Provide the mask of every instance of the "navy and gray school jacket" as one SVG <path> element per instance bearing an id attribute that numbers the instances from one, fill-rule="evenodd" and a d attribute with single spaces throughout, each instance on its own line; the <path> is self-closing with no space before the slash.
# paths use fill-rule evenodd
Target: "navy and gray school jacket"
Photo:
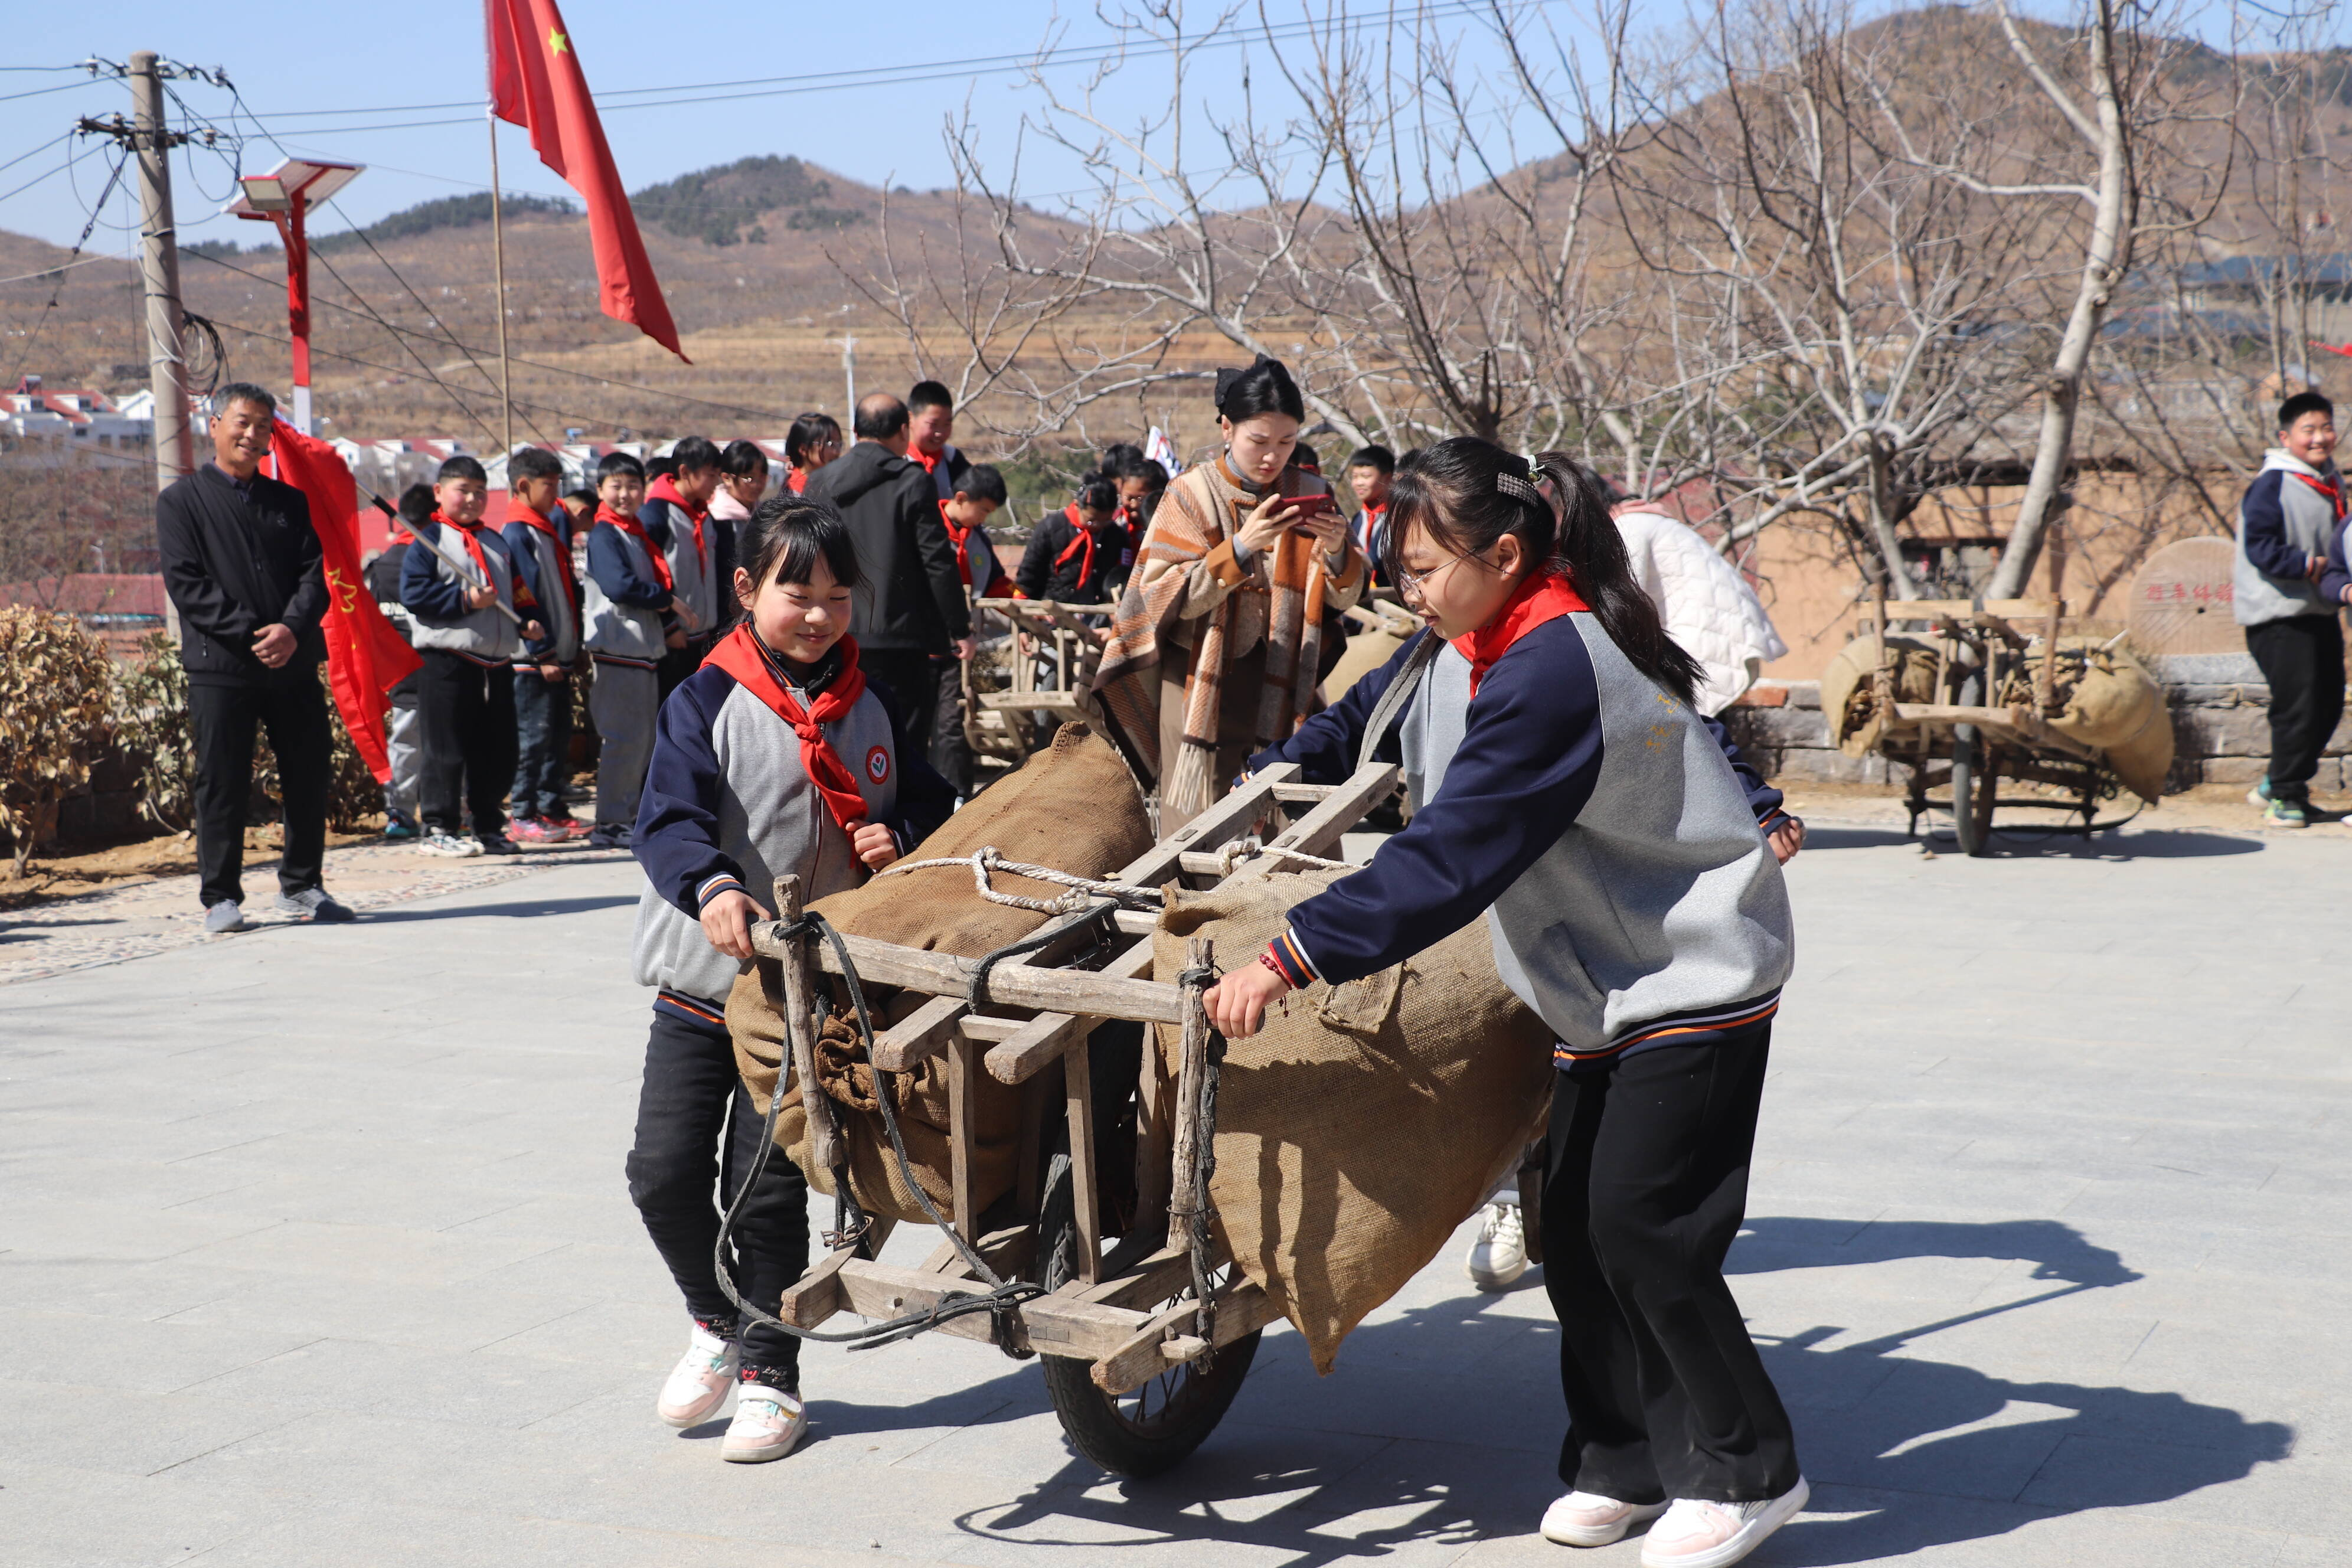
<path id="1" fill-rule="evenodd" d="M 2280 449 L 2272 449 L 2241 502 L 2232 583 L 2233 614 L 2239 625 L 2249 626 L 2300 616 L 2334 616 L 2340 605 L 2344 577 L 2313 583 L 2308 568 L 2315 556 L 2340 566 L 2343 478 L 2331 462 L 2325 469 L 2314 468 Z"/>
<path id="2" fill-rule="evenodd" d="M 565 522 L 552 537 L 519 518 L 510 518 L 501 529 L 521 584 L 536 605 L 532 616 L 541 622 L 544 637 L 523 644 L 523 662 L 571 664 L 580 652 L 582 638 L 576 584 L 572 579 L 569 525 Z"/>
<path id="3" fill-rule="evenodd" d="M 595 658 L 650 668 L 665 653 L 667 627 L 674 618 L 670 611 L 671 595 L 656 579 L 644 544 L 608 522 L 597 521 L 589 533 L 587 550 L 588 579 L 583 585 L 583 641 Z"/>
<path id="4" fill-rule="evenodd" d="M 1416 807 L 1410 825 L 1381 846 L 1368 867 L 1294 909 L 1276 952 L 1311 979 L 1339 984 L 1401 963 L 1486 913 L 1501 978 L 1556 1031 L 1560 1066 L 1600 1064 L 1648 1046 L 1703 1042 L 1771 1016 L 1793 961 L 1793 923 L 1780 870 L 1759 826 L 1779 816 L 1780 796 L 1751 771 L 1736 772 L 1723 731 L 1638 671 L 1586 612 L 1540 624 L 1496 661 L 1471 699 L 1469 662 L 1449 647 L 1440 654 L 1377 754 L 1402 763 Z M 1251 766 L 1297 762 L 1309 782 L 1337 783 L 1351 772 L 1372 710 L 1411 656 L 1412 643 Z"/>
<path id="5" fill-rule="evenodd" d="M 489 584 L 497 589 L 498 605 L 471 610 L 464 601 L 467 587 L 480 584 L 462 540 L 451 538 L 446 547 L 468 563 L 465 575 L 431 546 L 441 536 L 441 525 L 428 519 L 411 525 L 418 542 L 404 554 L 400 583 L 401 601 L 413 621 L 411 642 L 417 649 L 453 652 L 473 663 L 488 666 L 509 665 L 521 654 L 523 645 L 517 624 L 504 612 L 514 611 L 515 568 L 507 542 L 495 530 L 484 525 L 472 531 L 488 566 Z"/>
<path id="6" fill-rule="evenodd" d="M 707 1026 L 723 1024 L 724 1000 L 741 965 L 710 945 L 698 922 L 702 906 L 719 892 L 737 888 L 772 911 L 776 878 L 797 873 L 807 902 L 857 886 L 866 874 L 802 763 L 800 738 L 761 700 L 719 667 L 707 664 L 673 691 L 661 708 L 632 845 L 646 875 L 631 952 L 636 983 L 661 988 L 656 1007 Z M 944 822 L 955 805 L 952 787 L 929 766 L 923 746 L 908 743 L 897 704 L 871 679 L 856 705 L 825 732 L 856 778 L 871 820 L 890 826 L 904 850 Z"/>

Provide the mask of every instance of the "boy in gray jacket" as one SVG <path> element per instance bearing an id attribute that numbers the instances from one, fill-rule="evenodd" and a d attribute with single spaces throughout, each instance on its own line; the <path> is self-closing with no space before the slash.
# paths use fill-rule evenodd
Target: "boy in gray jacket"
<path id="1" fill-rule="evenodd" d="M 445 461 L 436 476 L 434 516 L 415 528 L 417 542 L 403 559 L 401 599 L 414 623 L 413 643 L 422 655 L 417 708 L 425 742 L 420 790 L 425 833 L 416 847 L 420 854 L 450 858 L 520 853 L 505 828 L 504 799 L 518 763 L 512 668 L 526 642 L 545 635 L 537 619 L 523 619 L 516 610 L 519 579 L 505 539 L 482 524 L 488 476 L 474 457 L 455 456 Z M 468 810 L 473 837 L 461 836 Z"/>
<path id="2" fill-rule="evenodd" d="M 2270 770 L 2248 798 L 2264 808 L 2264 825 L 2299 830 L 2313 819 L 2308 785 L 2345 708 L 2344 642 L 2338 607 L 2346 603 L 2346 578 L 2329 579 L 2330 555 L 2340 553 L 2339 535 L 2347 514 L 2343 479 L 2331 458 L 2336 443 L 2332 402 L 2315 390 L 2287 397 L 2279 409 L 2279 441 L 2242 501 L 2233 579 L 2233 608 L 2249 649 L 2270 688 Z"/>
<path id="3" fill-rule="evenodd" d="M 635 457 L 617 451 L 603 458 L 597 470 L 599 505 L 587 543 L 588 577 L 583 586 L 583 640 L 594 661 L 589 710 L 600 739 L 594 826 L 589 843 L 599 848 L 628 847 L 652 747 L 659 698 L 657 668 L 667 652 L 687 647 L 671 574 L 660 543 L 651 538 L 638 515 L 646 491 L 645 468 Z"/>

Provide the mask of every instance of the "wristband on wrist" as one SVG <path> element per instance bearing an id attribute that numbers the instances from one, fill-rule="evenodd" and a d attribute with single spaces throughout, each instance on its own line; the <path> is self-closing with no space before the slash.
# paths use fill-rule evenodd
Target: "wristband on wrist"
<path id="1" fill-rule="evenodd" d="M 1274 973 L 1283 984 L 1286 989 L 1297 989 L 1295 985 L 1283 970 L 1270 949 L 1260 953 L 1259 962 L 1263 966 Z"/>

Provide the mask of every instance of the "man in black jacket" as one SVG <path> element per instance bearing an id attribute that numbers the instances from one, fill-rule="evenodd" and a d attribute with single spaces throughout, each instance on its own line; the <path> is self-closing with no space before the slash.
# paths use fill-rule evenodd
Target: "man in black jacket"
<path id="1" fill-rule="evenodd" d="M 973 647 L 970 614 L 955 551 L 929 472 L 907 457 L 909 416 L 906 405 L 892 395 L 877 393 L 860 399 L 854 416 L 856 443 L 845 457 L 815 471 L 804 493 L 833 504 L 848 523 L 856 546 L 862 577 L 854 627 L 863 670 L 889 689 L 900 710 L 908 733 L 929 755 L 940 712 L 933 658 L 969 658 Z"/>
<path id="2" fill-rule="evenodd" d="M 163 575 L 181 624 L 181 659 L 187 673 L 196 763 L 195 826 L 206 931 L 215 934 L 242 930 L 242 854 L 257 724 L 265 727 L 278 763 L 285 825 L 277 906 L 283 912 L 323 922 L 354 918 L 320 888 L 331 740 L 317 668 L 326 656 L 321 621 L 329 605 L 320 549 L 303 491 L 257 473 L 269 447 L 276 403 L 267 390 L 234 383 L 215 395 L 210 426 L 215 459 L 168 486 L 157 500 L 157 532 Z"/>

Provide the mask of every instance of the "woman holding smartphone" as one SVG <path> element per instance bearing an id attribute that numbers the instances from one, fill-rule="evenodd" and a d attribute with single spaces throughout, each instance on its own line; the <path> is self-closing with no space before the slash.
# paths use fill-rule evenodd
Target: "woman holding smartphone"
<path id="1" fill-rule="evenodd" d="M 1339 630 L 1338 615 L 1360 598 L 1368 575 L 1364 556 L 1349 542 L 1328 485 L 1319 476 L 1287 468 L 1306 413 L 1300 391 L 1281 362 L 1260 356 L 1250 368 L 1218 372 L 1215 394 L 1223 450 L 1216 459 L 1191 467 L 1170 487 L 1154 516 L 1122 596 L 1095 685 L 1116 740 L 1158 787 L 1162 834 L 1177 829 L 1224 794 L 1250 754 L 1285 740 L 1316 710 L 1319 657 Z"/>

